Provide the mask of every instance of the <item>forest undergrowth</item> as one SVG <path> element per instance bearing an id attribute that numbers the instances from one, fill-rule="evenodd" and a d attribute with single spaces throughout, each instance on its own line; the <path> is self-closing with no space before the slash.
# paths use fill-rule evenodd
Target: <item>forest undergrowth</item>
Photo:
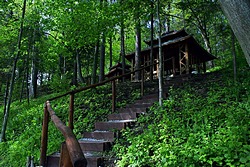
<path id="1" fill-rule="evenodd" d="M 205 166 L 245 166 L 250 165 L 250 136 L 249 132 L 250 124 L 250 97 L 249 93 L 250 85 L 250 70 L 246 65 L 242 65 L 238 70 L 238 84 L 233 82 L 233 76 L 231 68 L 227 68 L 215 73 L 205 80 L 200 80 L 177 90 L 171 88 L 168 99 L 164 100 L 164 106 L 161 108 L 156 104 L 150 108 L 150 112 L 138 119 L 138 123 L 136 128 L 131 130 L 127 129 L 123 131 L 123 137 L 125 140 L 120 139 L 112 150 L 120 159 L 116 162 L 118 166 Z M 7 167 L 16 167 L 25 166 L 26 162 L 28 156 L 34 156 L 36 164 L 38 164 L 40 155 L 40 144 L 44 102 L 48 99 L 55 96 L 57 94 L 52 94 L 31 100 L 29 106 L 26 101 L 21 102 L 15 101 L 11 106 L 10 120 L 8 123 L 6 142 L 0 143 L 0 166 Z M 75 111 L 75 127 L 74 132 L 79 139 L 83 131 L 92 131 L 95 120 L 103 120 L 107 114 L 111 113 L 111 98 L 110 85 L 106 85 L 77 95 L 75 103 L 77 107 Z M 49 127 L 49 135 L 48 154 L 58 151 L 63 138 L 51 121 Z M 66 123 L 68 110 L 69 97 L 65 97 L 51 103 L 58 116 Z M 123 91 L 130 91 L 129 95 L 121 91 L 118 96 L 119 101 L 118 106 L 121 107 L 126 105 L 128 98 L 131 102 L 139 96 L 139 90 L 135 90 L 131 87 Z M 1 115 L 3 110 L 1 107 Z"/>
<path id="2" fill-rule="evenodd" d="M 240 167 L 250 166 L 250 72 L 248 65 L 242 65 L 238 70 L 238 82 L 234 83 L 232 68 L 227 68 L 216 72 L 207 78 L 203 78 L 196 82 L 192 82 L 179 89 L 171 89 L 168 97 L 164 102 L 163 108 L 156 104 L 150 108 L 150 110 L 146 115 L 139 118 L 136 129 L 127 129 L 123 131 L 123 139 L 116 144 L 113 150 L 119 158 L 116 163 L 120 167 L 165 166 L 198 166 L 242 166 Z"/>

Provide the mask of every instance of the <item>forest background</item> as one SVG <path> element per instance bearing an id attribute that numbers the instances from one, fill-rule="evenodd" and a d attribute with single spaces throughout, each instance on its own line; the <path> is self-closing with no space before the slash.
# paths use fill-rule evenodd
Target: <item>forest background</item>
<path id="1" fill-rule="evenodd" d="M 235 38 L 234 34 L 229 25 L 228 21 L 223 13 L 217 0 L 167 0 L 160 2 L 160 20 L 156 14 L 156 5 L 150 0 L 146 1 L 124 0 L 119 1 L 107 0 L 98 0 L 79 1 L 69 0 L 65 1 L 57 0 L 42 0 L 38 1 L 32 0 L 23 1 L 19 0 L 5 0 L 0 2 L 0 86 L 0 105 L 3 106 L 3 116 L 10 111 L 14 113 L 19 110 L 11 110 L 10 103 L 13 101 L 19 101 L 29 104 L 31 100 L 46 94 L 62 92 L 79 87 L 99 82 L 105 79 L 104 74 L 107 73 L 112 66 L 119 62 L 125 62 L 124 56 L 128 53 L 133 52 L 139 48 L 142 49 L 147 46 L 143 41 L 149 40 L 151 32 L 153 37 L 157 39 L 159 27 L 165 32 L 166 31 L 185 29 L 188 33 L 192 34 L 199 43 L 209 52 L 219 58 L 213 62 L 208 64 L 212 68 L 222 69 L 230 63 L 235 55 L 244 57 L 240 45 Z M 4 123 L 9 119 L 2 117 L 3 123 L 1 137 L 1 141 L 6 141 L 13 140 L 13 134 L 4 135 L 6 127 Z"/>

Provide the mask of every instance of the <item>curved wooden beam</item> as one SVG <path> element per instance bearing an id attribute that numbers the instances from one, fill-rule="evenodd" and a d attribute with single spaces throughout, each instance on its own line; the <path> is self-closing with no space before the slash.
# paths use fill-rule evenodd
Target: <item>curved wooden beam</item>
<path id="1" fill-rule="evenodd" d="M 56 114 L 52 109 L 49 101 L 47 101 L 46 104 L 47 109 L 51 117 L 51 119 L 54 123 L 58 130 L 63 134 L 68 151 L 73 167 L 86 167 L 87 165 L 87 160 L 86 160 L 82 151 L 80 145 L 75 136 L 70 128 L 65 125 L 64 124 L 56 115 Z"/>

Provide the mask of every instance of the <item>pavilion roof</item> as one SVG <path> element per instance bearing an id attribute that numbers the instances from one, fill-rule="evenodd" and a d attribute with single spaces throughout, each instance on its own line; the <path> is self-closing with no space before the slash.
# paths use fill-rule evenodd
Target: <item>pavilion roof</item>
<path id="1" fill-rule="evenodd" d="M 211 60 L 216 59 L 216 57 L 209 53 L 202 47 L 201 47 L 191 34 L 189 36 L 183 28 L 182 30 L 170 32 L 171 33 L 164 33 L 162 36 L 162 45 L 163 49 L 174 48 L 178 48 L 180 43 L 181 44 L 184 43 L 188 43 L 189 48 L 189 52 L 191 55 L 200 59 L 200 62 L 206 62 Z M 151 48 L 149 47 L 141 51 L 141 55 L 144 56 L 149 55 L 150 53 Z M 159 48 L 158 39 L 154 39 L 153 41 L 154 45 L 153 46 L 154 51 L 158 51 Z M 132 53 L 128 54 L 127 53 L 126 57 L 130 62 L 135 56 L 135 52 Z M 144 41 L 148 44 L 149 43 L 150 45 L 150 41 Z M 176 57 L 178 56 L 177 54 Z"/>

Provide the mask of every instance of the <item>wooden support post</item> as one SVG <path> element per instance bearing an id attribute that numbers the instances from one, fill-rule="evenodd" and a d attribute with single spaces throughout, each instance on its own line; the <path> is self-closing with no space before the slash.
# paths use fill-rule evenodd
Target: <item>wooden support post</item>
<path id="1" fill-rule="evenodd" d="M 47 106 L 45 102 L 44 111 L 44 115 L 42 129 L 41 147 L 40 163 L 40 166 L 45 166 L 47 165 L 46 162 L 47 145 L 48 139 L 48 130 L 49 114 L 47 108 Z"/>
<path id="2" fill-rule="evenodd" d="M 59 167 L 73 167 L 73 165 L 71 161 L 69 153 L 65 142 L 63 142 L 61 146 L 61 152 L 59 164 Z"/>
<path id="3" fill-rule="evenodd" d="M 144 96 L 144 82 L 145 70 L 142 70 L 141 73 L 141 96 Z"/>
<path id="4" fill-rule="evenodd" d="M 176 74 L 175 60 L 175 59 L 174 55 L 172 58 L 173 72 L 174 77 Z"/>
<path id="5" fill-rule="evenodd" d="M 132 58 L 131 63 L 131 71 L 134 71 L 134 60 Z M 133 75 L 135 74 L 131 73 L 131 81 L 133 81 Z"/>
<path id="6" fill-rule="evenodd" d="M 186 42 L 185 47 L 185 52 L 186 66 L 186 74 L 190 74 L 189 67 L 189 54 L 188 45 Z"/>
<path id="7" fill-rule="evenodd" d="M 114 79 L 112 82 L 112 112 L 113 114 L 116 110 L 116 84 Z"/>
<path id="8" fill-rule="evenodd" d="M 179 44 L 179 71 L 181 76 L 182 72 L 182 65 L 181 62 L 182 64 L 181 59 L 182 61 L 181 52 L 181 46 Z"/>
<path id="9" fill-rule="evenodd" d="M 206 73 L 206 62 L 203 62 L 203 72 Z"/>
<path id="10" fill-rule="evenodd" d="M 69 111 L 69 125 L 68 125 L 70 129 L 72 129 L 73 131 L 74 127 L 73 123 L 74 117 L 74 94 L 70 94 L 70 98 Z"/>

